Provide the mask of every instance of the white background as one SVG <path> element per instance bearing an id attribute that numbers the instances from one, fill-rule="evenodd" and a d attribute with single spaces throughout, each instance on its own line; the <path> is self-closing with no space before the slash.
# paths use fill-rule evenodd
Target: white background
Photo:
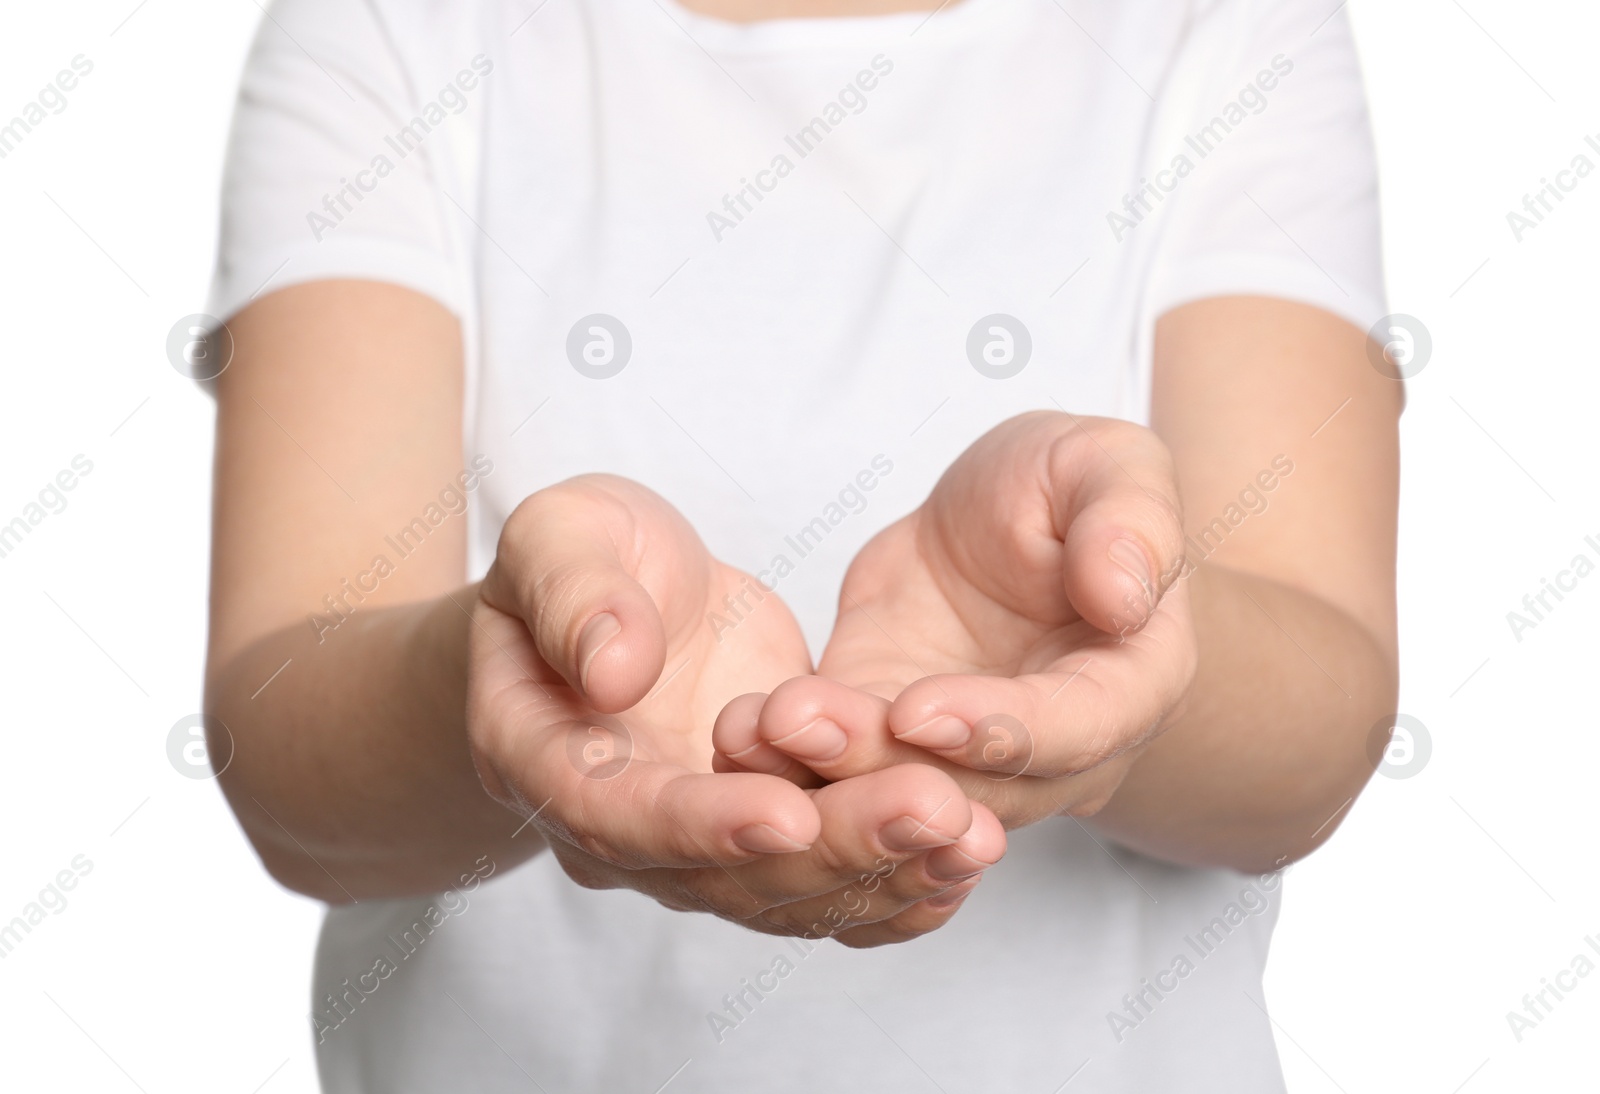
<path id="1" fill-rule="evenodd" d="M 1427 725 L 1433 754 L 1413 778 L 1376 778 L 1331 845 L 1292 871 L 1266 986 L 1293 1092 L 1592 1090 L 1600 973 L 1587 979 L 1519 1042 L 1505 1017 L 1600 934 L 1600 888 L 1595 879 L 1600 573 L 1586 579 L 1518 642 L 1505 617 L 1581 552 L 1600 562 L 1595 311 L 1600 174 L 1588 178 L 1519 243 L 1505 218 L 1530 193 L 1600 137 L 1600 13 L 1579 0 L 1357 0 L 1351 5 L 1367 73 L 1382 168 L 1391 306 L 1425 321 L 1436 347 L 1405 412 L 1401 551 L 1402 709 Z M 164 748 L 170 726 L 198 709 L 202 660 L 212 408 L 204 395 L 169 366 L 163 346 L 171 325 L 202 306 L 214 239 L 219 168 L 238 72 L 260 10 L 251 0 L 15 3 L 0 13 L 0 122 L 10 117 L 80 52 L 95 71 L 0 164 L 1 525 L 81 453 L 94 469 L 0 566 L 5 732 L 0 768 L 0 923 L 19 913 L 78 854 L 94 864 L 67 900 L 0 962 L 0 1086 L 22 1089 L 288 1092 L 315 1090 L 306 996 L 319 906 L 281 891 L 261 872 L 213 784 L 176 775 Z"/>

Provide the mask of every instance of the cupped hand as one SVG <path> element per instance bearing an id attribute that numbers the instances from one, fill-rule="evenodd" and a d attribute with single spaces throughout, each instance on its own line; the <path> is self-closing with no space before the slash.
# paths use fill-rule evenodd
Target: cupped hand
<path id="1" fill-rule="evenodd" d="M 1173 720 L 1196 670 L 1196 648 L 1185 583 L 1177 580 L 1183 563 L 1180 501 L 1165 444 L 1147 429 L 1121 421 L 1041 411 L 1010 419 L 979 439 L 947 471 L 921 507 L 868 542 L 847 571 L 835 627 L 816 675 L 793 678 L 764 696 L 741 696 L 717 724 L 717 769 L 770 773 L 809 787 L 907 763 L 935 764 L 1012 829 L 1056 815 L 1091 816 L 1108 802 L 1142 749 Z"/>
<path id="2" fill-rule="evenodd" d="M 939 927 L 951 917 L 978 874 L 1002 855 L 1006 838 L 1000 823 L 984 806 L 970 803 L 950 776 L 926 766 L 879 770 L 811 789 L 759 772 L 712 772 L 712 721 L 733 696 L 767 690 L 812 670 L 803 638 L 787 608 L 773 596 L 741 625 L 737 641 L 718 642 L 708 616 L 750 579 L 711 557 L 688 522 L 659 496 L 629 480 L 595 474 L 574 479 L 529 496 L 508 519 L 474 611 L 469 657 L 468 730 L 475 763 L 488 793 L 529 818 L 572 879 L 589 888 L 635 888 L 671 908 L 710 912 L 767 933 L 834 937 L 853 947 L 900 941 Z"/>

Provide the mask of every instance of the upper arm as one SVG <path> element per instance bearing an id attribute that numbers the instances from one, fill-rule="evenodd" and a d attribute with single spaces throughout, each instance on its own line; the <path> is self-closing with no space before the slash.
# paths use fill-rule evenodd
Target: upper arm
<path id="1" fill-rule="evenodd" d="M 1381 257 L 1377 171 L 1358 59 L 1345 13 L 1312 12 L 1292 0 L 1261 0 L 1253 5 L 1238 59 L 1196 103 L 1192 126 L 1218 138 L 1169 205 L 1150 292 L 1155 313 L 1150 422 L 1174 454 L 1184 507 L 1189 561 L 1245 571 L 1318 597 L 1362 626 L 1391 661 L 1395 655 L 1394 573 L 1398 482 L 1398 418 L 1403 388 L 1371 367 L 1366 331 L 1386 310 Z"/>
<path id="2" fill-rule="evenodd" d="M 250 304 L 229 321 L 235 344 L 233 361 L 216 381 L 218 408 L 214 487 L 210 663 L 218 666 L 263 635 L 293 623 L 315 630 L 313 615 L 335 623 L 329 601 L 341 611 L 437 595 L 465 581 L 465 495 L 457 478 L 462 472 L 462 365 L 460 325 L 445 307 L 426 296 L 393 285 L 360 281 L 316 281 L 280 290 Z M 408 537 L 399 534 L 419 518 L 424 522 Z"/>
<path id="3" fill-rule="evenodd" d="M 214 383 L 218 400 L 210 657 L 214 669 L 262 635 L 292 623 L 313 632 L 313 615 L 331 624 L 352 610 L 430 596 L 465 581 L 462 415 L 461 282 L 437 194 L 447 177 L 440 137 L 421 153 L 395 159 L 375 186 L 370 171 L 384 135 L 417 112 L 414 71 L 395 43 L 405 39 L 406 8 L 348 0 L 281 0 L 260 26 L 241 82 L 224 177 L 218 261 L 207 311 L 230 319 L 234 360 Z M 427 529 L 415 550 L 400 539 L 399 531 L 420 518 Z"/>
<path id="4" fill-rule="evenodd" d="M 1370 365 L 1365 334 L 1343 319 L 1308 305 L 1261 297 L 1221 297 L 1188 303 L 1164 315 L 1156 327 L 1151 423 L 1173 453 L 1183 503 L 1188 558 L 1258 574 L 1321 598 L 1362 625 L 1391 659 L 1395 656 L 1395 558 L 1398 493 L 1398 422 L 1402 388 Z"/>

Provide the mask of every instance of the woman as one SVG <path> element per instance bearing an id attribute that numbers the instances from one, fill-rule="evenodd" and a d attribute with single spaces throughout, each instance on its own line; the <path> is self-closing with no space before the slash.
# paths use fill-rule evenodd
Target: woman
<path id="1" fill-rule="evenodd" d="M 233 134 L 212 313 L 228 318 L 236 357 L 220 378 L 209 708 L 236 743 L 222 785 L 267 868 L 285 885 L 329 902 L 310 1014 L 326 1090 L 1281 1090 L 1260 988 L 1282 870 L 1330 836 L 1370 773 L 1369 731 L 1395 708 L 1396 384 L 1372 364 L 1366 332 L 1384 311 L 1371 140 L 1346 20 L 1281 0 L 1152 0 L 1114 5 L 901 0 L 561 0 L 557 3 L 279 0 L 250 55 Z"/>

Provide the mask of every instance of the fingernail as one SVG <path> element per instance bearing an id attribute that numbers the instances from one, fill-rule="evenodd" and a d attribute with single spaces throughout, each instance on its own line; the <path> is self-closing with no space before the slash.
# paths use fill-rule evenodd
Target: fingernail
<path id="1" fill-rule="evenodd" d="M 926 748 L 943 749 L 957 748 L 963 746 L 971 739 L 972 727 L 962 720 L 950 715 L 939 715 L 905 732 L 896 734 L 898 739 Z"/>
<path id="2" fill-rule="evenodd" d="M 920 821 L 910 816 L 903 816 L 886 823 L 880 830 L 880 841 L 890 850 L 906 852 L 924 850 L 945 846 L 953 843 L 953 838 L 940 834 L 929 827 L 927 821 Z"/>
<path id="3" fill-rule="evenodd" d="M 929 856 L 925 864 L 928 874 L 941 881 L 960 881 L 980 873 L 995 864 L 978 860 L 953 846 L 939 849 L 938 854 Z"/>
<path id="4" fill-rule="evenodd" d="M 974 890 L 980 878 L 974 878 L 970 881 L 953 887 L 935 896 L 926 899 L 924 903 L 933 908 L 945 908 L 959 904 L 967 898 Z"/>
<path id="5" fill-rule="evenodd" d="M 585 691 L 589 691 L 588 678 L 592 661 L 607 643 L 621 632 L 622 628 L 618 619 L 610 613 L 601 613 L 589 620 L 581 631 L 577 646 L 577 653 L 580 681 Z"/>
<path id="6" fill-rule="evenodd" d="M 1142 546 L 1131 538 L 1120 538 L 1113 543 L 1108 550 L 1108 557 L 1112 562 L 1131 576 L 1140 584 L 1144 597 L 1143 611 L 1147 614 L 1155 605 L 1155 592 L 1148 558 Z"/>
<path id="7" fill-rule="evenodd" d="M 774 746 L 805 759 L 823 761 L 835 759 L 848 748 L 848 736 L 842 728 L 828 718 L 818 718 L 799 730 L 770 742 Z"/>
<path id="8" fill-rule="evenodd" d="M 727 758 L 748 771 L 781 776 L 787 772 L 796 761 L 790 757 L 776 751 L 762 741 L 748 749 L 737 753 L 727 754 Z"/>
<path id="9" fill-rule="evenodd" d="M 742 849 L 753 853 L 768 854 L 790 853 L 808 850 L 809 845 L 799 843 L 783 835 L 769 825 L 761 823 L 746 826 L 735 831 L 732 835 L 733 841 Z"/>

